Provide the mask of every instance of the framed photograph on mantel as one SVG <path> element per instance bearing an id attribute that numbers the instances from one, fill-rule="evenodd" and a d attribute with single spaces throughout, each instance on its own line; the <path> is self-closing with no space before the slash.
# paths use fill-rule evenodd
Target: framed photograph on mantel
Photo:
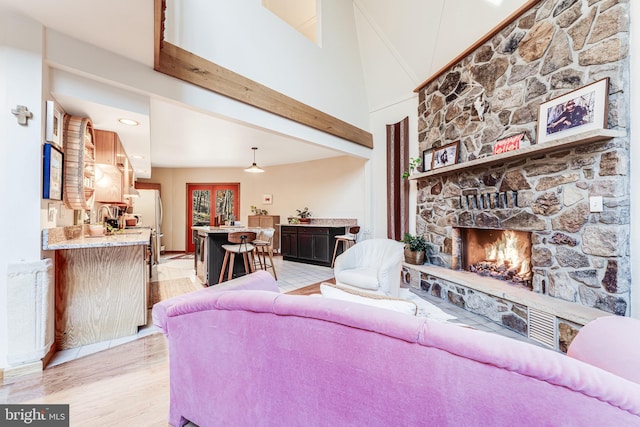
<path id="1" fill-rule="evenodd" d="M 431 170 L 432 166 L 433 154 L 433 150 L 431 149 L 427 149 L 422 152 L 422 172 L 426 172 L 430 170 Z"/>
<path id="2" fill-rule="evenodd" d="M 548 101 L 540 105 L 538 118 L 537 143 L 543 143 L 594 130 L 606 128 L 608 116 L 608 101 L 609 79 L 605 78 Z"/>
<path id="3" fill-rule="evenodd" d="M 435 169 L 456 164 L 458 160 L 458 152 L 460 140 L 447 145 L 437 148 L 433 150 L 433 156 L 431 169 Z"/>

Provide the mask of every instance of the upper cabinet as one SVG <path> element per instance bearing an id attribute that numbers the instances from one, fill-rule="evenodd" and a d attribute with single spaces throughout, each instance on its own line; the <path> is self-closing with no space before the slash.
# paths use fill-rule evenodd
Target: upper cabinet
<path id="1" fill-rule="evenodd" d="M 119 137 L 117 133 L 110 131 L 95 129 L 96 163 L 100 171 L 100 179 L 96 184 L 96 201 L 104 203 L 118 203 L 131 204 L 131 200 L 128 196 L 129 188 L 133 186 L 133 171 Z"/>
<path id="2" fill-rule="evenodd" d="M 96 163 L 114 166 L 118 166 L 118 153 L 124 153 L 121 142 L 117 133 L 109 131 L 99 130 L 94 131 L 95 135 L 96 155 Z"/>
<path id="3" fill-rule="evenodd" d="M 64 174 L 63 183 L 64 187 L 63 196 L 64 203 L 67 208 L 77 210 L 93 208 L 95 184 L 95 150 L 93 126 L 90 119 L 73 116 L 65 115 L 64 120 Z"/>

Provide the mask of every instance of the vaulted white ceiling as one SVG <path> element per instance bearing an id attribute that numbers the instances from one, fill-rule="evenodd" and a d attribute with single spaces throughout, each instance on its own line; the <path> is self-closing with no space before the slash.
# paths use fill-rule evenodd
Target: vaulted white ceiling
<path id="1" fill-rule="evenodd" d="M 353 0 L 364 78 L 371 112 L 414 96 L 413 89 L 527 1 L 519 0 Z M 145 111 L 124 108 L 81 98 L 71 93 L 58 92 L 55 97 L 69 113 L 90 115 L 96 128 L 118 131 L 129 156 L 140 154 L 145 158 L 133 163 L 138 177 L 150 177 L 150 166 L 173 167 L 231 167 L 248 166 L 252 161 L 251 147 L 259 140 L 262 147 L 257 154 L 259 164 L 267 166 L 338 156 L 341 152 L 261 129 L 252 124 L 234 121 L 222 116 L 213 116 L 186 106 L 149 98 Z M 18 12 L 40 22 L 46 27 L 148 66 L 153 67 L 153 0 L 0 0 L 0 14 L 4 8 Z M 116 119 L 128 115 L 140 119 L 141 126 L 134 128 L 118 127 Z M 130 94 L 135 102 L 144 94 Z M 183 124 L 179 130 L 169 124 L 177 122 Z"/>

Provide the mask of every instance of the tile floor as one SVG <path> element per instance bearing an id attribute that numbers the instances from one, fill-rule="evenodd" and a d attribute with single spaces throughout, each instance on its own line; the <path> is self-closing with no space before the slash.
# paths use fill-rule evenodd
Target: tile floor
<path id="1" fill-rule="evenodd" d="M 315 283 L 333 278 L 333 272 L 331 268 L 287 261 L 283 260 L 281 256 L 275 256 L 274 262 L 278 278 L 277 283 L 282 293 Z M 421 291 L 404 289 L 403 292 L 412 292 L 427 301 L 433 304 L 444 312 L 455 317 L 450 323 L 461 323 L 488 332 L 496 333 L 512 338 L 538 345 L 537 343 L 495 323 L 482 316 L 470 312 L 441 300 Z M 158 328 L 152 324 L 149 311 L 149 321 L 147 326 L 140 328 L 137 335 L 93 344 L 77 348 L 59 351 L 53 357 L 48 366 L 52 366 L 125 343 L 150 334 L 158 332 Z M 188 278 L 194 283 L 194 290 L 201 286 L 194 273 L 192 259 L 179 259 L 175 253 L 162 258 L 154 272 L 153 280 L 167 280 Z"/>

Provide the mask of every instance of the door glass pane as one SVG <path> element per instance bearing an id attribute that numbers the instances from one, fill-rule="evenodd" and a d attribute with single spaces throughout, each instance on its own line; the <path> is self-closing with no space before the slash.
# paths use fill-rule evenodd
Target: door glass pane
<path id="1" fill-rule="evenodd" d="M 210 204 L 211 192 L 208 190 L 193 190 L 192 195 L 192 222 L 193 226 L 206 226 L 210 224 L 211 213 L 210 210 L 211 202 Z"/>
<path id="2" fill-rule="evenodd" d="M 225 221 L 235 221 L 236 219 L 234 216 L 234 209 L 233 190 L 216 190 L 216 212 L 218 215 L 222 215 L 222 219 Z"/>

